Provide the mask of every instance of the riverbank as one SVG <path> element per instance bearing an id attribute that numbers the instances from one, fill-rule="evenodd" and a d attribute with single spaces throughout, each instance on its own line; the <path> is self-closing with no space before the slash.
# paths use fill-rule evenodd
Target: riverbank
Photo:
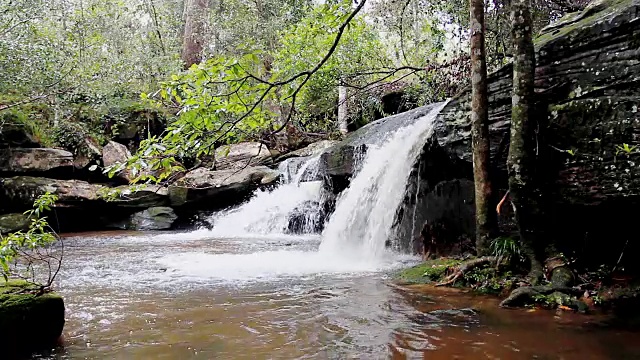
<path id="1" fill-rule="evenodd" d="M 395 273 L 395 280 L 402 285 L 422 285 L 438 288 L 444 287 L 467 290 L 477 294 L 493 295 L 502 300 L 499 305 L 503 307 L 518 307 L 559 310 L 591 314 L 609 312 L 615 315 L 627 316 L 631 322 L 640 324 L 635 318 L 640 319 L 640 282 L 630 276 L 619 273 L 602 270 L 594 272 L 576 272 L 567 268 L 563 269 L 577 280 L 570 284 L 555 284 L 553 278 L 532 286 L 526 277 L 526 273 L 517 267 L 486 261 L 471 267 L 467 264 L 479 263 L 478 258 L 466 258 L 446 257 L 426 261 Z"/>

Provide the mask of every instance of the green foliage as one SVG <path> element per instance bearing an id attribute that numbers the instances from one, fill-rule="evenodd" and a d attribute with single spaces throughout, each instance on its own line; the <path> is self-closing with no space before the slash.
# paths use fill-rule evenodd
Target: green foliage
<path id="1" fill-rule="evenodd" d="M 142 94 L 143 100 L 149 100 L 153 103 L 179 107 L 178 117 L 167 128 L 162 137 L 152 136 L 141 142 L 139 151 L 124 166 L 131 168 L 135 174 L 139 174 L 138 181 L 150 180 L 161 181 L 167 178 L 172 172 L 181 171 L 183 167 L 178 159 L 193 158 L 212 154 L 217 146 L 249 138 L 269 126 L 269 119 L 274 113 L 264 104 L 275 97 L 274 87 L 258 78 L 264 75 L 264 71 L 256 54 L 248 54 L 239 59 L 231 59 L 220 56 L 191 67 L 187 72 L 173 75 L 170 81 L 164 82 L 153 100 L 146 94 Z M 124 169 L 121 165 L 106 170 L 111 175 Z"/>
<path id="2" fill-rule="evenodd" d="M 554 308 L 556 305 L 556 301 L 552 296 L 548 295 L 538 294 L 532 295 L 532 299 L 534 303 L 546 308 Z"/>
<path id="3" fill-rule="evenodd" d="M 356 88 L 364 87 L 381 75 L 374 76 L 371 71 L 393 67 L 393 63 L 383 50 L 384 46 L 378 33 L 361 16 L 352 20 L 342 37 L 334 53 L 323 66 L 308 82 L 297 97 L 297 112 L 302 115 L 297 119 L 299 124 L 307 127 L 309 131 L 327 130 L 331 131 L 337 127 L 332 121 L 335 117 L 323 118 L 331 122 L 322 122 L 321 114 L 332 113 L 337 103 L 337 87 L 341 82 Z M 273 69 L 278 79 L 285 79 L 312 68 L 321 61 L 333 44 L 336 34 L 336 30 L 345 20 L 353 9 L 350 1 L 343 1 L 336 5 L 325 4 L 316 7 L 299 22 L 286 29 L 280 34 L 281 44 L 274 56 Z M 299 82 L 294 82 L 285 86 L 284 92 L 292 93 L 299 86 Z M 289 106 L 292 99 L 286 97 L 283 99 Z"/>
<path id="4" fill-rule="evenodd" d="M 206 52 L 206 58 L 222 55 L 236 56 L 255 51 L 270 52 L 277 47 L 279 34 L 289 26 L 298 22 L 308 13 L 312 6 L 312 0 L 262 0 L 254 2 L 250 2 L 239 0 L 228 0 L 216 3 L 211 15 L 211 25 L 205 37 L 211 43 Z"/>
<path id="5" fill-rule="evenodd" d="M 163 76 L 180 68 L 178 31 L 181 9 L 178 1 L 168 0 L 152 3 L 142 0 L 84 0 L 80 2 L 59 0 L 29 0 L 17 2 L 2 0 L 0 4 L 0 72 L 4 75 L 0 80 L 0 92 L 10 89 L 28 93 L 75 89 L 80 92 L 112 95 L 135 91 L 145 91 Z"/>
<path id="6" fill-rule="evenodd" d="M 31 103 L 47 104 L 52 113 L 41 119 L 30 117 L 23 118 L 45 145 L 59 145 L 77 152 L 81 135 L 90 135 L 102 142 L 133 129 L 128 111 L 110 111 L 120 99 L 137 99 L 139 94 L 153 106 L 171 109 L 177 116 L 165 133 L 147 131 L 149 135 L 129 164 L 141 180 L 164 180 L 173 172 L 184 168 L 183 163 L 213 153 L 213 149 L 224 144 L 270 136 L 286 122 L 301 132 L 334 133 L 338 84 L 348 85 L 352 120 L 362 126 L 376 113 L 382 113 L 380 84 L 408 88 L 407 103 L 421 105 L 453 95 L 467 82 L 468 66 L 467 59 L 468 17 L 467 4 L 461 1 L 429 3 L 370 0 L 366 11 L 351 20 L 333 54 L 325 59 L 336 38 L 339 28 L 355 9 L 352 1 L 342 0 L 318 3 L 308 0 L 264 0 L 257 2 L 234 0 L 212 3 L 204 36 L 204 62 L 183 72 L 181 54 L 184 5 L 190 3 L 177 0 L 50 0 L 27 0 L 19 2 L 0 0 L 0 93 L 18 92 Z M 493 1 L 487 7 L 491 31 L 488 45 L 491 63 L 500 64 L 505 62 L 505 4 Z M 543 11 L 539 23 L 547 22 L 552 16 Z M 66 124 L 67 119 L 77 125 Z"/>
<path id="7" fill-rule="evenodd" d="M 52 145 L 53 141 L 50 130 L 51 126 L 50 119 L 52 116 L 52 111 L 46 104 L 36 103 L 25 103 L 25 104 L 9 108 L 4 110 L 0 110 L 0 133 L 4 127 L 5 129 L 14 128 L 23 128 L 24 132 L 30 135 L 34 141 L 46 146 Z M 3 96 L 0 100 L 0 108 L 9 104 L 18 103 L 25 100 L 23 96 Z"/>
<path id="8" fill-rule="evenodd" d="M 487 267 L 483 268 L 475 268 L 464 274 L 463 279 L 464 285 L 470 287 L 479 293 L 492 294 L 498 294 L 503 293 L 512 289 L 516 280 L 510 271 L 503 271 L 499 268 Z"/>
<path id="9" fill-rule="evenodd" d="M 629 144 L 625 143 L 621 145 L 616 145 L 616 156 L 622 153 L 623 154 L 628 156 L 635 152 L 637 148 L 637 145 L 630 146 Z"/>
<path id="10" fill-rule="evenodd" d="M 98 196 L 102 199 L 108 202 L 113 202 L 125 199 L 129 196 L 134 194 L 137 192 L 142 191 L 148 188 L 146 184 L 139 184 L 126 187 L 119 187 L 115 188 L 109 187 L 104 187 L 100 188 L 98 192 Z M 152 182 L 157 180 L 152 178 Z"/>
<path id="11" fill-rule="evenodd" d="M 499 237 L 491 241 L 490 247 L 490 251 L 491 255 L 498 258 L 498 263 L 512 264 L 516 262 L 523 262 L 525 259 L 521 251 L 520 243 L 516 240 L 510 237 Z"/>
<path id="12" fill-rule="evenodd" d="M 0 236 L 0 273 L 6 282 L 11 278 L 23 279 L 30 283 L 45 287 L 50 287 L 60 267 L 62 254 L 55 254 L 52 247 L 59 239 L 48 223 L 43 213 L 51 210 L 51 206 L 59 199 L 56 195 L 47 192 L 36 199 L 31 210 L 25 212 L 31 221 L 28 230 L 11 233 L 5 236 Z M 47 269 L 42 272 L 44 265 Z"/>
<path id="13" fill-rule="evenodd" d="M 506 271 L 501 267 L 496 268 L 490 266 L 476 267 L 465 273 L 453 285 L 470 288 L 479 293 L 492 294 L 503 293 L 512 289 L 517 278 L 510 271 Z M 437 283 L 444 281 L 446 276 L 456 269 L 464 260 L 449 258 L 437 258 L 439 259 L 429 260 L 413 267 L 403 270 L 397 274 L 397 278 L 404 283 L 416 284 Z"/>
<path id="14" fill-rule="evenodd" d="M 320 69 L 313 73 L 309 71 L 321 63 L 336 39 L 336 30 L 353 11 L 348 1 L 337 5 L 315 6 L 310 14 L 281 33 L 281 40 L 275 55 L 259 50 L 247 51 L 241 55 L 219 55 L 191 67 L 188 71 L 172 75 L 170 80 L 162 83 L 160 90 L 152 94 L 143 93 L 142 98 L 158 105 L 179 109 L 176 120 L 171 122 L 163 136 L 156 136 L 142 142 L 139 150 L 126 165 L 139 175 L 137 181 L 163 181 L 173 172 L 183 170 L 183 160 L 214 154 L 214 150 L 221 145 L 258 138 L 263 134 L 277 129 L 291 119 L 299 125 L 319 113 L 329 111 L 335 107 L 335 91 L 339 80 L 346 73 L 372 65 L 371 61 L 380 58 L 375 35 L 362 19 L 354 19 L 344 34 L 335 52 Z M 333 124 L 327 126 L 308 122 L 307 131 L 337 127 Z M 111 176 L 119 171 L 122 167 L 113 167 L 106 170 Z"/>
<path id="15" fill-rule="evenodd" d="M 53 140 L 57 146 L 59 146 L 75 154 L 79 153 L 83 147 L 84 140 L 88 135 L 87 128 L 78 123 L 67 121 L 61 121 L 58 125 L 53 128 L 52 135 Z"/>

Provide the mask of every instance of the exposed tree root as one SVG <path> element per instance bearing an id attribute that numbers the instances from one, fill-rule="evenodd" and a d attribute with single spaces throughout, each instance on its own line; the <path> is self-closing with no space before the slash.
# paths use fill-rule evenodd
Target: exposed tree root
<path id="1" fill-rule="evenodd" d="M 497 263 L 498 258 L 494 256 L 485 256 L 466 261 L 452 268 L 454 271 L 449 275 L 441 282 L 434 286 L 447 286 L 452 284 L 456 281 L 467 272 L 475 268 L 476 267 L 490 263 Z"/>

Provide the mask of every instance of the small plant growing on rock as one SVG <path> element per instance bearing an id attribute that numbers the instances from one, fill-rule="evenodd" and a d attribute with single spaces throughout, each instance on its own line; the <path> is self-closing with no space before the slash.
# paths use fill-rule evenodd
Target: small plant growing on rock
<path id="1" fill-rule="evenodd" d="M 519 243 L 511 237 L 499 237 L 491 241 L 490 248 L 491 254 L 498 259 L 498 264 L 504 263 L 505 264 L 511 264 L 524 261 L 523 255 L 521 251 Z"/>
<path id="2" fill-rule="evenodd" d="M 32 285 L 37 285 L 42 293 L 49 291 L 52 284 L 61 267 L 63 252 L 62 242 L 50 226 L 43 212 L 51 210 L 51 206 L 59 199 L 55 194 L 46 193 L 36 199 L 31 210 L 25 212 L 31 221 L 28 230 L 11 233 L 5 236 L 0 235 L 0 273 L 6 282 L 12 279 L 21 279 Z M 59 243 L 59 247 L 53 246 Z"/>
<path id="3" fill-rule="evenodd" d="M 618 156 L 620 154 L 624 154 L 628 156 L 629 155 L 633 153 L 637 148 L 637 146 L 630 146 L 629 144 L 625 143 L 621 145 L 616 145 L 616 156 Z"/>

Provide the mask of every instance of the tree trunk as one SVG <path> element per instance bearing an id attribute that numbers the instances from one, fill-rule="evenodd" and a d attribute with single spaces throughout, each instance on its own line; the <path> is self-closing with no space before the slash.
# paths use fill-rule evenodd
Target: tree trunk
<path id="1" fill-rule="evenodd" d="M 344 135 L 346 135 L 348 131 L 348 106 L 347 91 L 347 87 L 340 85 L 338 88 L 338 124 L 340 132 Z"/>
<path id="2" fill-rule="evenodd" d="M 536 133 L 537 123 L 532 114 L 534 103 L 534 84 L 535 56 L 532 38 L 532 25 L 529 0 L 512 0 L 511 16 L 513 49 L 514 49 L 513 78 L 512 115 L 508 158 L 509 188 L 521 241 L 523 252 L 529 259 L 531 263 L 530 279 L 535 282 L 542 276 L 542 248 L 538 234 L 541 225 L 541 194 L 536 177 L 537 145 Z"/>
<path id="3" fill-rule="evenodd" d="M 182 52 L 181 56 L 186 70 L 192 65 L 202 62 L 202 56 L 205 40 L 205 34 L 209 18 L 209 0 L 184 0 L 184 27 Z"/>
<path id="4" fill-rule="evenodd" d="M 476 224 L 476 250 L 479 255 L 486 255 L 489 251 L 489 242 L 495 228 L 496 216 L 493 210 L 492 197 L 492 186 L 490 176 L 490 145 L 488 125 L 488 111 L 487 76 L 484 32 L 485 28 L 484 21 L 484 0 L 470 0 L 471 37 L 470 42 L 471 47 L 472 89 L 472 110 L 471 114 L 473 161 L 475 192 Z"/>

